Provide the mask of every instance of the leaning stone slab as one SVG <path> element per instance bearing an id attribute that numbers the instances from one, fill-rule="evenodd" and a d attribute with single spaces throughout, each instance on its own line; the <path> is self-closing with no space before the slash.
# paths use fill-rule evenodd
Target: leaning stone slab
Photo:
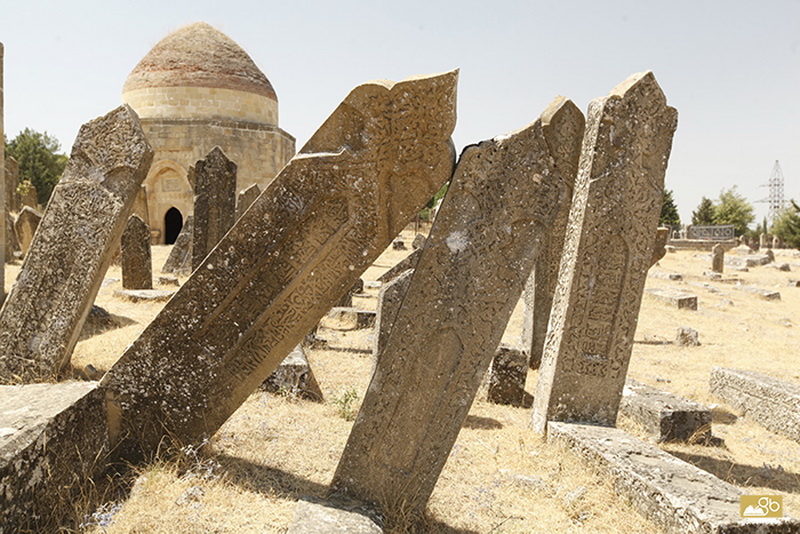
<path id="1" fill-rule="evenodd" d="M 326 502 L 315 499 L 302 498 L 298 503 L 293 520 L 286 534 L 380 534 L 384 532 L 382 523 L 377 515 L 365 505 L 353 502 L 341 503 Z"/>
<path id="2" fill-rule="evenodd" d="M 21 255 L 21 250 L 19 242 L 17 238 L 14 224 L 14 220 L 10 213 L 6 212 L 6 223 L 5 244 L 5 263 L 9 263 L 15 260 L 18 255 Z"/>
<path id="3" fill-rule="evenodd" d="M 548 425 L 548 441 L 563 444 L 589 462 L 596 469 L 611 477 L 616 493 L 626 497 L 641 514 L 659 525 L 669 534 L 788 534 L 798 532 L 800 521 L 786 517 L 778 519 L 744 519 L 740 517 L 740 498 L 742 490 L 708 473 L 661 450 L 654 445 L 643 442 L 616 428 L 551 421 Z"/>
<path id="4" fill-rule="evenodd" d="M 18 216 L 13 228 L 8 230 L 15 231 L 22 254 L 26 255 L 33 240 L 34 235 L 42 219 L 42 214 L 35 209 L 25 205 Z"/>
<path id="5" fill-rule="evenodd" d="M 772 431 L 787 437 L 800 443 L 800 386 L 777 379 L 757 372 L 714 367 L 711 373 L 710 385 L 711 393 L 719 397 L 750 419 Z"/>
<path id="6" fill-rule="evenodd" d="M 194 167 L 194 215 L 192 245 L 192 270 L 196 269 L 206 256 L 233 225 L 236 220 L 236 195 L 237 165 L 228 159 L 221 148 L 217 146 L 203 159 L 197 161 Z"/>
<path id="7" fill-rule="evenodd" d="M 236 219 L 240 218 L 243 213 L 248 209 L 259 195 L 260 191 L 258 184 L 252 184 L 251 186 L 241 191 L 238 195 L 236 206 Z"/>
<path id="8" fill-rule="evenodd" d="M 316 401 L 323 401 L 323 394 L 309 363 L 305 351 L 299 344 L 281 363 L 275 371 L 262 383 L 261 388 L 268 392 Z"/>
<path id="9" fill-rule="evenodd" d="M 772 301 L 777 300 L 781 300 L 781 295 L 779 291 L 771 290 L 752 286 L 738 285 L 734 285 L 734 289 L 755 294 L 763 298 L 763 299 Z"/>
<path id="10" fill-rule="evenodd" d="M 679 309 L 697 310 L 697 296 L 692 294 L 681 291 L 663 289 L 651 288 L 646 290 L 646 292 L 661 301 Z"/>
<path id="11" fill-rule="evenodd" d="M 152 289 L 152 259 L 150 239 L 150 230 L 147 224 L 134 213 L 129 219 L 122 236 L 121 249 L 122 288 L 134 290 Z"/>
<path id="12" fill-rule="evenodd" d="M 375 327 L 375 343 L 373 347 L 373 368 L 379 356 L 383 351 L 396 318 L 401 306 L 414 272 L 412 269 L 408 269 L 384 285 L 379 291 Z"/>
<path id="13" fill-rule="evenodd" d="M 495 352 L 489 372 L 489 382 L 487 394 L 487 400 L 492 403 L 520 407 L 530 407 L 532 402 L 532 396 L 524 390 L 528 368 L 528 357 L 523 351 L 506 344 L 501 343 Z"/>
<path id="14" fill-rule="evenodd" d="M 82 126 L 73 147 L 71 156 L 61 179 L 56 186 L 14 286 L 0 311 L 0 383 L 15 383 L 50 379 L 66 368 L 85 319 L 91 307 L 110 262 L 114 247 L 118 244 L 142 182 L 153 158 L 153 151 L 145 139 L 136 114 L 127 106 L 122 106 L 108 114 Z"/>
<path id="15" fill-rule="evenodd" d="M 414 269 L 418 263 L 422 250 L 421 248 L 415 250 L 379 277 L 377 281 L 386 284 L 401 274 L 410 269 Z"/>
<path id="16" fill-rule="evenodd" d="M 58 522 L 73 512 L 70 500 L 79 496 L 81 491 L 104 466 L 103 460 L 108 452 L 104 395 L 93 382 L 67 382 L 58 384 L 36 384 L 13 386 L 0 386 L 0 493 L 0 532 L 56 532 L 59 526 Z"/>
<path id="17" fill-rule="evenodd" d="M 295 157 L 282 170 L 104 377 L 114 441 L 128 438 L 119 450 L 128 457 L 155 450 L 164 436 L 171 435 L 186 443 L 210 436 L 273 371 L 352 285 L 453 173 L 454 152 L 450 137 L 455 124 L 455 101 L 457 72 L 411 78 L 397 83 L 382 81 L 367 83 L 354 89 Z"/>
<path id="18" fill-rule="evenodd" d="M 549 123 L 539 120 L 514 133 L 465 148 L 445 198 L 436 217 L 383 352 L 379 356 L 368 389 L 333 479 L 332 488 L 356 499 L 376 503 L 387 513 L 401 509 L 415 516 L 424 509 L 475 396 L 538 253 L 541 235 L 553 222 L 566 189 L 543 129 L 574 131 L 571 114 L 565 112 L 566 102 L 559 109 L 551 110 L 552 119 Z"/>
<path id="19" fill-rule="evenodd" d="M 619 413 L 637 422 L 655 439 L 660 442 L 683 441 L 704 442 L 711 438 L 711 410 L 706 406 L 633 380 L 628 380 L 624 389 Z"/>
<path id="20" fill-rule="evenodd" d="M 677 119 L 676 109 L 666 106 L 666 100 L 652 73 L 646 72 L 631 76 L 605 97 L 593 100 L 590 104 L 564 250 L 534 403 L 533 424 L 535 431 L 544 433 L 547 420 L 572 420 L 611 424 L 615 421 L 630 357 L 646 277 L 653 251 L 654 236 L 663 200 L 663 182 Z"/>
<path id="21" fill-rule="evenodd" d="M 164 274 L 178 274 L 184 264 L 191 263 L 192 251 L 193 216 L 189 215 L 185 220 L 182 228 L 164 265 L 161 270 Z"/>
<path id="22" fill-rule="evenodd" d="M 177 292 L 174 290 L 165 290 L 151 289 L 131 290 L 123 289 L 123 290 L 114 290 L 114 296 L 126 300 L 133 302 L 166 302 Z"/>
<path id="23" fill-rule="evenodd" d="M 532 369 L 539 369 L 563 250 L 564 238 L 566 232 L 584 130 L 584 116 L 572 102 L 560 112 L 572 115 L 568 130 L 560 131 L 550 127 L 546 129 L 547 141 L 557 161 L 557 165 L 562 179 L 567 187 L 559 204 L 559 211 L 552 226 L 543 233 L 539 256 L 536 260 L 532 273 L 526 283 L 523 298 L 522 348 L 529 356 L 529 364 Z M 559 109 L 557 105 L 567 101 L 564 97 L 558 97 L 551 105 L 551 109 Z M 551 120 L 546 111 L 542 121 Z"/>
<path id="24" fill-rule="evenodd" d="M 665 227 L 659 227 L 656 231 L 655 241 L 651 258 L 651 266 L 655 265 L 656 263 L 666 255 L 666 246 L 669 239 L 669 228 Z"/>

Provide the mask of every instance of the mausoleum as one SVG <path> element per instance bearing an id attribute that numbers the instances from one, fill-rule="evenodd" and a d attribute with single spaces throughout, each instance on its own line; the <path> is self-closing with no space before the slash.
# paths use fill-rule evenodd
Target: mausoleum
<path id="1" fill-rule="evenodd" d="M 147 139 L 155 151 L 153 164 L 145 180 L 134 210 L 151 227 L 153 244 L 174 243 L 186 217 L 193 213 L 193 189 L 188 168 L 205 156 L 216 146 L 220 146 L 228 157 L 238 165 L 237 191 L 256 183 L 262 191 L 295 153 L 295 139 L 278 126 L 278 100 L 272 84 L 247 53 L 234 41 L 208 24 L 200 22 L 179 29 L 158 42 L 133 70 L 124 84 L 122 100 L 133 108 L 139 116 Z"/>

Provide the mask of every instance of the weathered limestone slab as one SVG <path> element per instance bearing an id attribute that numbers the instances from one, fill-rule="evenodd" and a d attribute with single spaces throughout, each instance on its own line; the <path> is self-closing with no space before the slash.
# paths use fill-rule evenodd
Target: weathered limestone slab
<path id="1" fill-rule="evenodd" d="M 181 269 L 187 262 L 191 264 L 192 251 L 193 215 L 188 215 L 185 220 L 182 228 L 161 270 L 164 274 L 178 274 Z"/>
<path id="2" fill-rule="evenodd" d="M 407 270 L 416 268 L 422 249 L 416 249 L 402 260 L 379 277 L 377 281 L 386 284 Z"/>
<path id="3" fill-rule="evenodd" d="M 734 285 L 734 289 L 755 294 L 763 298 L 763 299 L 772 301 L 777 300 L 781 300 L 781 296 L 779 291 L 761 288 L 752 286 L 740 285 Z"/>
<path id="4" fill-rule="evenodd" d="M 551 227 L 547 228 L 542 238 L 541 250 L 525 287 L 523 302 L 522 349 L 529 354 L 529 363 L 531 368 L 538 369 L 541 362 L 542 353 L 560 265 L 580 153 L 585 122 L 582 112 L 570 102 L 561 112 L 571 115 L 571 120 L 563 122 L 569 126 L 562 131 L 552 128 L 546 128 L 547 141 L 553 154 L 557 159 L 557 167 L 567 188 L 559 202 L 559 210 Z M 551 105 L 550 110 L 559 109 L 555 106 L 567 101 L 564 97 L 558 97 Z M 546 111 L 542 119 L 545 124 L 552 119 Z"/>
<path id="5" fill-rule="evenodd" d="M 746 244 L 740 242 L 741 244 L 730 251 L 732 253 L 738 256 L 749 256 L 754 254 L 756 252 Z"/>
<path id="6" fill-rule="evenodd" d="M 175 286 L 180 286 L 179 281 L 177 277 L 171 276 L 165 276 L 163 275 L 158 278 L 158 285 Z"/>
<path id="7" fill-rule="evenodd" d="M 650 288 L 646 290 L 648 294 L 652 295 L 659 300 L 679 309 L 697 310 L 697 296 L 683 291 L 653 288 Z"/>
<path id="8" fill-rule="evenodd" d="M 376 362 L 385 347 L 389 335 L 401 306 L 414 271 L 412 269 L 408 269 L 381 287 L 378 297 L 375 328 L 375 343 L 373 347 L 373 369 Z"/>
<path id="9" fill-rule="evenodd" d="M 650 265 L 653 266 L 666 255 L 666 247 L 669 237 L 669 228 L 665 227 L 659 227 L 656 231 L 655 241 L 653 249 L 653 254 L 650 261 Z"/>
<path id="10" fill-rule="evenodd" d="M 424 247 L 425 241 L 426 239 L 424 235 L 418 233 L 415 236 L 412 243 L 412 249 L 415 250 L 420 249 Z"/>
<path id="11" fill-rule="evenodd" d="M 24 192 L 21 196 L 21 205 L 30 207 L 38 211 L 39 210 L 38 195 L 37 189 L 32 183 L 25 181 Z"/>
<path id="12" fill-rule="evenodd" d="M 633 380 L 627 380 L 620 406 L 620 413 L 636 421 L 659 442 L 696 440 L 701 442 L 711 438 L 711 410 L 706 406 Z"/>
<path id="13" fill-rule="evenodd" d="M 454 151 L 450 137 L 455 124 L 456 71 L 445 74 L 411 78 L 401 82 L 377 81 L 356 88 L 276 177 L 106 375 L 102 383 L 107 392 L 115 441 L 129 436 L 122 452 L 153 451 L 166 432 L 187 443 L 211 435 L 241 404 L 261 384 L 389 244 L 452 174 Z"/>
<path id="14" fill-rule="evenodd" d="M 147 224 L 134 213 L 129 219 L 122 236 L 121 247 L 121 264 L 123 289 L 152 289 L 152 260 L 150 230 Z"/>
<path id="15" fill-rule="evenodd" d="M 14 228 L 23 256 L 27 255 L 27 253 L 33 240 L 33 237 L 42 219 L 42 214 L 33 208 L 26 205 L 22 209 L 17 219 L 14 224 Z"/>
<path id="16" fill-rule="evenodd" d="M 528 359 L 526 354 L 522 351 L 509 345 L 501 343 L 497 349 L 492 360 L 489 375 L 489 385 L 487 395 L 487 401 L 497 404 L 509 405 L 517 407 L 530 407 L 533 397 L 524 390 L 528 368 Z"/>
<path id="17" fill-rule="evenodd" d="M 650 271 L 652 272 L 648 272 L 648 277 L 673 281 L 682 281 L 683 277 L 681 273 L 667 272 L 654 272 Z"/>
<path id="18" fill-rule="evenodd" d="M 549 123 L 539 120 L 514 133 L 464 149 L 448 191 L 435 220 L 384 349 L 378 358 L 373 376 L 332 482 L 334 489 L 359 500 L 377 503 L 387 514 L 399 507 L 413 515 L 422 512 L 432 491 L 531 270 L 545 229 L 553 224 L 566 188 L 543 130 L 576 131 L 572 124 L 561 122 L 575 120 L 565 101 L 556 109 L 548 109 Z"/>
<path id="19" fill-rule="evenodd" d="M 104 396 L 95 383 L 85 382 L 68 382 L 57 384 L 37 384 L 13 386 L 0 386 L 0 489 L 0 532 L 57 532 L 59 520 L 72 511 L 70 499 L 77 496 L 82 488 L 104 465 L 103 458 L 108 451 Z"/>
<path id="20" fill-rule="evenodd" d="M 260 190 L 257 183 L 252 185 L 240 192 L 238 196 L 236 207 L 236 219 L 240 218 L 243 213 L 248 209 L 260 194 Z"/>
<path id="21" fill-rule="evenodd" d="M 725 253 L 724 248 L 721 244 L 716 244 L 712 249 L 712 271 L 718 273 L 723 273 L 724 267 L 724 259 Z"/>
<path id="22" fill-rule="evenodd" d="M 287 534 L 380 534 L 384 532 L 382 524 L 377 515 L 365 505 L 354 502 L 345 504 L 319 501 L 315 499 L 301 498 L 298 503 L 292 522 L 288 529 Z"/>
<path id="23" fill-rule="evenodd" d="M 696 330 L 689 327 L 681 326 L 683 327 L 678 327 L 676 337 L 675 344 L 679 346 L 700 346 L 699 338 L 698 340 L 699 335 Z"/>
<path id="24" fill-rule="evenodd" d="M 757 372 L 714 367 L 711 373 L 710 385 L 711 393 L 719 397 L 750 419 L 774 432 L 800 442 L 800 386 L 777 379 Z"/>
<path id="25" fill-rule="evenodd" d="M 767 254 L 752 254 L 752 255 L 741 257 L 736 257 L 726 256 L 724 260 L 725 265 L 736 267 L 756 267 L 766 265 L 772 261 Z"/>
<path id="26" fill-rule="evenodd" d="M 662 206 L 664 177 L 677 119 L 676 109 L 666 106 L 666 99 L 650 71 L 631 76 L 605 97 L 593 100 L 590 104 L 561 266 L 535 399 L 532 422 L 535 430 L 543 434 L 547 420 L 577 420 L 611 425 L 615 421 L 630 357 L 647 272 L 652 256 L 654 234 Z"/>
<path id="27" fill-rule="evenodd" d="M 740 519 L 739 501 L 743 491 L 686 462 L 675 457 L 653 445 L 638 440 L 618 429 L 599 426 L 553 422 L 548 425 L 548 441 L 562 443 L 584 458 L 596 469 L 611 476 L 617 494 L 627 497 L 642 515 L 658 524 L 669 534 L 789 534 L 800 530 L 800 522 L 794 518 L 766 519 Z"/>
<path id="28" fill-rule="evenodd" d="M 196 269 L 206 256 L 233 225 L 236 220 L 236 193 L 237 167 L 235 163 L 229 160 L 220 147 L 216 146 L 204 159 L 197 161 L 194 167 L 195 184 L 194 213 L 192 248 L 192 270 Z"/>
<path id="29" fill-rule="evenodd" d="M 14 224 L 14 220 L 10 213 L 6 212 L 5 218 L 6 222 L 5 247 L 5 263 L 9 263 L 16 259 L 16 253 L 21 253 L 21 249 L 17 238 Z"/>
<path id="30" fill-rule="evenodd" d="M 120 240 L 137 193 L 153 159 L 153 151 L 145 139 L 136 114 L 125 104 L 106 115 L 81 126 L 71 156 L 61 179 L 54 189 L 46 210 L 13 288 L 0 311 L 0 383 L 29 382 L 51 378 L 68 365 L 71 354 L 111 259 L 111 252 Z"/>
<path id="31" fill-rule="evenodd" d="M 362 329 L 373 328 L 376 323 L 376 312 L 371 310 L 367 310 L 351 307 L 347 307 L 335 306 L 328 312 L 327 317 L 337 326 L 330 326 L 340 329 Z"/>
<path id="32" fill-rule="evenodd" d="M 148 289 L 131 290 L 123 289 L 123 290 L 114 290 L 114 296 L 126 300 L 136 303 L 137 302 L 166 302 L 177 292 L 174 290 Z"/>
<path id="33" fill-rule="evenodd" d="M 277 394 L 284 394 L 315 401 L 323 401 L 323 394 L 311 368 L 304 350 L 299 344 L 281 363 L 275 371 L 263 382 L 261 387 L 269 392 Z"/>
<path id="34" fill-rule="evenodd" d="M 19 165 L 16 159 L 6 154 L 4 166 L 5 176 L 6 211 L 20 212 L 20 207 L 19 196 L 17 190 L 19 183 Z"/>

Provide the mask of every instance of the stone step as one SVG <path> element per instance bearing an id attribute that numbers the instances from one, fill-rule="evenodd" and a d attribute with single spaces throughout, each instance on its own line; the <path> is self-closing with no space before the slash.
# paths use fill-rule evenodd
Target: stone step
<path id="1" fill-rule="evenodd" d="M 694 466 L 663 451 L 654 445 L 643 442 L 616 428 L 569 423 L 549 422 L 548 427 L 548 441 L 565 445 L 612 478 L 616 492 L 627 498 L 640 513 L 661 526 L 669 534 L 787 534 L 800 532 L 800 521 L 787 517 L 771 519 L 745 519 L 740 517 L 740 497 L 744 491 Z"/>

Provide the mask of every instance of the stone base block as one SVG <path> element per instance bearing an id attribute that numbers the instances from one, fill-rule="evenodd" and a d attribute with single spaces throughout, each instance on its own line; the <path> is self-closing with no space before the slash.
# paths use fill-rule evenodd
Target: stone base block
<path id="1" fill-rule="evenodd" d="M 158 285 L 175 286 L 179 286 L 179 281 L 177 277 L 173 276 L 162 275 L 158 277 Z"/>
<path id="2" fill-rule="evenodd" d="M 711 439 L 711 413 L 708 407 L 683 398 L 668 392 L 661 391 L 645 384 L 628 379 L 624 389 L 619 411 L 624 415 L 638 422 L 659 442 L 672 441 L 688 441 L 706 443 Z"/>
<path id="3" fill-rule="evenodd" d="M 282 362 L 279 366 L 262 384 L 262 389 L 277 394 L 284 394 L 319 402 L 323 400 L 323 394 L 310 366 L 304 350 L 299 344 Z"/>
<path id="4" fill-rule="evenodd" d="M 59 522 L 71 512 L 70 500 L 81 492 L 82 485 L 88 487 L 91 479 L 104 469 L 104 460 L 108 452 L 105 403 L 104 395 L 95 382 L 66 382 L 54 384 L 36 384 L 17 386 L 0 386 L 0 533 L 25 532 L 56 532 Z"/>
<path id="5" fill-rule="evenodd" d="M 612 478 L 616 493 L 626 496 L 642 514 L 661 526 L 669 533 L 682 534 L 787 534 L 800 532 L 800 521 L 786 517 L 778 519 L 744 519 L 740 517 L 740 497 L 743 493 L 740 489 L 661 450 L 655 446 L 641 441 L 616 428 L 553 422 L 548 424 L 548 441 L 563 443 Z"/>
<path id="6" fill-rule="evenodd" d="M 366 506 L 357 502 L 339 503 L 327 502 L 305 498 L 299 501 L 291 524 L 288 529 L 287 534 L 380 534 L 384 532 L 380 519 Z"/>
<path id="7" fill-rule="evenodd" d="M 779 291 L 772 290 L 749 286 L 736 286 L 736 289 L 747 292 L 755 294 L 761 297 L 766 300 L 781 300 L 781 296 Z"/>
<path id="8" fill-rule="evenodd" d="M 680 309 L 697 310 L 697 296 L 695 295 L 680 291 L 676 291 L 661 289 L 646 289 L 647 293 L 652 295 L 659 300 Z"/>
<path id="9" fill-rule="evenodd" d="M 785 382 L 757 372 L 714 367 L 711 373 L 710 385 L 711 393 L 719 397 L 748 418 L 774 432 L 800 443 L 800 385 Z"/>
<path id="10" fill-rule="evenodd" d="M 489 383 L 487 395 L 487 401 L 497 404 L 509 405 L 517 407 L 528 407 L 532 406 L 533 397 L 524 390 L 528 367 L 528 357 L 523 351 L 502 343 L 495 352 L 489 373 Z"/>
<path id="11" fill-rule="evenodd" d="M 326 321 L 325 325 L 331 328 L 348 329 L 355 329 L 374 328 L 376 320 L 376 312 L 374 311 L 348 307 L 333 307 L 327 315 L 327 318 L 331 320 L 333 324 Z"/>
<path id="12" fill-rule="evenodd" d="M 134 302 L 150 301 L 151 302 L 162 302 L 167 301 L 174 295 L 175 291 L 171 290 L 123 290 L 114 290 L 114 296 L 120 298 Z"/>

